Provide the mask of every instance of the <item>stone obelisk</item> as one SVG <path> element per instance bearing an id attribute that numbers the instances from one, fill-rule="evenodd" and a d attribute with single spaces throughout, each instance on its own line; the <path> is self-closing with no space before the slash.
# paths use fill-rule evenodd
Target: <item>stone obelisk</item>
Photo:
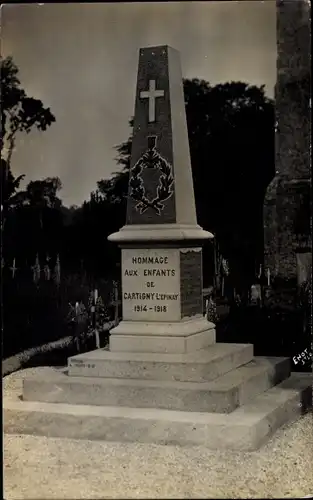
<path id="1" fill-rule="evenodd" d="M 200 349 L 215 342 L 215 326 L 203 317 L 202 284 L 202 254 L 201 241 L 213 237 L 212 233 L 205 231 L 197 224 L 181 69 L 179 53 L 167 45 L 140 49 L 135 104 L 134 125 L 131 158 L 126 224 L 120 231 L 109 236 L 109 240 L 118 243 L 122 250 L 122 295 L 123 319 L 119 325 L 111 331 L 110 351 L 155 352 L 182 353 Z"/>

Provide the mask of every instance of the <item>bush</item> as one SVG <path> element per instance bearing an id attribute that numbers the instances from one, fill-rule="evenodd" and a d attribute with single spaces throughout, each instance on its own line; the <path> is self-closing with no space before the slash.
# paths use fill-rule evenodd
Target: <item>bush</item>
<path id="1" fill-rule="evenodd" d="M 292 358 L 305 351 L 311 352 L 311 335 L 308 328 L 303 329 L 303 311 L 299 308 L 294 307 L 289 309 L 276 307 L 275 308 L 267 307 L 262 308 L 257 306 L 239 307 L 233 306 L 230 311 L 229 315 L 217 324 L 217 342 L 254 343 L 254 354 L 257 356 L 279 356 Z M 293 363 L 292 371 L 310 371 L 311 362 L 308 358 L 305 363 Z"/>

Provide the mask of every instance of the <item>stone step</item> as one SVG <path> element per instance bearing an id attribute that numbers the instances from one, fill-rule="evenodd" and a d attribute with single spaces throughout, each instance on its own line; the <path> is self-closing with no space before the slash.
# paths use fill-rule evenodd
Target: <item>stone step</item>
<path id="1" fill-rule="evenodd" d="M 183 382 L 193 382 L 210 381 L 240 366 L 249 362 L 253 359 L 253 344 L 245 344 L 219 343 L 191 353 L 181 354 L 139 353 L 111 352 L 105 349 L 101 349 L 77 355 L 68 359 L 68 368 L 69 376 L 97 377 L 150 380 L 175 380 Z"/>
<path id="2" fill-rule="evenodd" d="M 125 407 L 107 407 L 22 401 L 17 397 L 13 399 L 4 398 L 3 407 L 4 432 L 8 434 L 25 434 L 64 438 L 164 444 L 175 445 L 204 445 L 211 449 L 227 449 L 253 451 L 257 449 L 281 426 L 298 418 L 312 403 L 312 374 L 294 373 L 287 380 L 259 395 L 250 402 L 228 414 L 186 412 L 158 409 L 137 409 Z"/>
<path id="3" fill-rule="evenodd" d="M 260 393 L 265 391 L 289 377 L 290 373 L 290 362 L 288 358 L 264 358 L 260 357 L 210 382 L 193 382 L 161 381 L 109 378 L 70 377 L 65 373 L 58 371 L 40 378 L 25 378 L 23 389 L 23 399 L 29 401 L 106 406 L 123 406 L 135 408 L 154 408 L 185 411 L 230 413 Z"/>

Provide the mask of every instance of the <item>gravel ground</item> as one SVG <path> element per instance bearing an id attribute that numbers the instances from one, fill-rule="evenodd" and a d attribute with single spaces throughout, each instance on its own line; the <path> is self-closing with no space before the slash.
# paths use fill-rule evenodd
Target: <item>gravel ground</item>
<path id="1" fill-rule="evenodd" d="M 5 500 L 18 499 L 64 499 L 133 498 L 300 498 L 313 493 L 313 421 L 311 412 L 291 425 L 279 430 L 270 442 L 260 450 L 252 453 L 236 452 L 214 452 L 200 446 L 185 448 L 174 446 L 85 441 L 31 436 L 4 435 L 4 496 Z M 4 378 L 3 388 L 5 399 L 21 394 L 22 378 L 52 369 L 48 367 L 27 369 L 12 374 Z"/>

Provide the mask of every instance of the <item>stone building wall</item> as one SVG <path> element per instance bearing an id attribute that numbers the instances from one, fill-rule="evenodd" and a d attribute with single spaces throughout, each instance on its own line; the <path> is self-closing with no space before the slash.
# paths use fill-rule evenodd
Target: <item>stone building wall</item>
<path id="1" fill-rule="evenodd" d="M 310 227 L 310 218 L 301 216 L 310 209 L 310 70 L 310 13 L 309 2 L 302 0 L 290 0 L 277 2 L 277 82 L 275 90 L 276 112 L 276 146 L 275 159 L 276 175 L 267 189 L 264 205 L 264 260 L 265 268 L 270 268 L 271 276 L 287 279 L 296 277 L 297 262 L 296 253 L 300 248 L 305 249 L 311 245 Z M 307 222 L 300 224 L 295 224 L 300 217 Z"/>

